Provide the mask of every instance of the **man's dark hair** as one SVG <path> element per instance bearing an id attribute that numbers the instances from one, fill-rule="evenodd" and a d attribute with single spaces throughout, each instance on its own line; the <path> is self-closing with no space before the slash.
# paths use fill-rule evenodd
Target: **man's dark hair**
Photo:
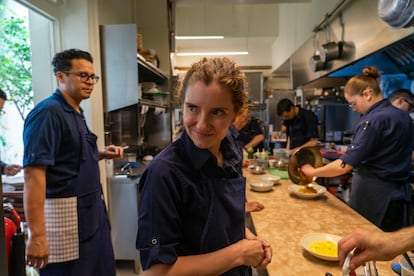
<path id="1" fill-rule="evenodd" d="M 285 99 L 280 100 L 277 105 L 277 112 L 280 117 L 284 112 L 288 112 L 292 109 L 290 108 L 295 106 L 294 105 L 293 102 L 289 99 L 285 98 Z"/>
<path id="2" fill-rule="evenodd" d="M 401 97 L 405 99 L 409 104 L 414 105 L 414 96 L 411 92 L 410 90 L 401 88 L 399 89 L 397 89 L 390 94 L 389 93 L 388 99 L 391 103 L 397 99 Z"/>
<path id="3" fill-rule="evenodd" d="M 7 100 L 7 96 L 5 92 L 1 89 L 0 90 L 0 99 L 3 99 L 5 102 Z"/>
<path id="4" fill-rule="evenodd" d="M 53 70 L 55 74 L 58 71 L 70 71 L 72 68 L 72 60 L 75 59 L 84 59 L 92 63 L 93 63 L 93 61 L 92 56 L 88 52 L 77 49 L 70 49 L 57 53 L 52 60 Z"/>

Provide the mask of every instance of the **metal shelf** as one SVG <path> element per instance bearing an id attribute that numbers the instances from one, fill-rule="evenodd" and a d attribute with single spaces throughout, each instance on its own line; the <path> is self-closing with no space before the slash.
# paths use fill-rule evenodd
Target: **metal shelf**
<path id="1" fill-rule="evenodd" d="M 150 63 L 146 62 L 144 58 L 140 55 L 138 53 L 137 57 L 138 67 L 138 76 L 139 82 L 154 82 L 158 84 L 163 84 L 168 78 L 163 72 L 156 67 Z"/>

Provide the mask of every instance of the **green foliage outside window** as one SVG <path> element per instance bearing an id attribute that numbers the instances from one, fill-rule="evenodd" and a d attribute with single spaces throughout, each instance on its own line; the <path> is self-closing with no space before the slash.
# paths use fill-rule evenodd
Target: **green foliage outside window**
<path id="1" fill-rule="evenodd" d="M 0 1 L 0 82 L 1 88 L 8 94 L 8 100 L 14 104 L 18 111 L 23 122 L 26 115 L 33 105 L 32 77 L 31 64 L 31 55 L 27 19 L 17 18 L 11 10 L 5 5 L 4 1 Z"/>

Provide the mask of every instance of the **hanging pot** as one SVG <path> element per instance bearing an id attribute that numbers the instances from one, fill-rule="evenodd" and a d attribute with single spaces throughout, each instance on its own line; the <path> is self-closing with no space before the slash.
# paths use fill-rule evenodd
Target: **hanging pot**
<path id="1" fill-rule="evenodd" d="M 316 72 L 319 71 L 323 70 L 325 68 L 325 64 L 321 59 L 319 55 L 314 55 L 310 58 L 309 63 L 309 65 L 312 71 Z"/>
<path id="2" fill-rule="evenodd" d="M 320 45 L 319 50 L 320 57 L 321 61 L 326 62 L 339 58 L 341 53 L 341 49 L 340 44 L 339 44 L 335 42 L 330 42 Z"/>

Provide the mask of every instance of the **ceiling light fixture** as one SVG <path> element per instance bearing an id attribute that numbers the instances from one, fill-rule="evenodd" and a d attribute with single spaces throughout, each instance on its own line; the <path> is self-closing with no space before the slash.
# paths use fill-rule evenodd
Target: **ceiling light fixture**
<path id="1" fill-rule="evenodd" d="M 246 51 L 244 52 L 186 52 L 176 53 L 177 56 L 221 56 L 238 55 L 248 55 L 248 52 Z"/>
<path id="2" fill-rule="evenodd" d="M 214 39 L 224 39 L 224 36 L 175 36 L 175 39 L 180 40 L 193 40 Z"/>

